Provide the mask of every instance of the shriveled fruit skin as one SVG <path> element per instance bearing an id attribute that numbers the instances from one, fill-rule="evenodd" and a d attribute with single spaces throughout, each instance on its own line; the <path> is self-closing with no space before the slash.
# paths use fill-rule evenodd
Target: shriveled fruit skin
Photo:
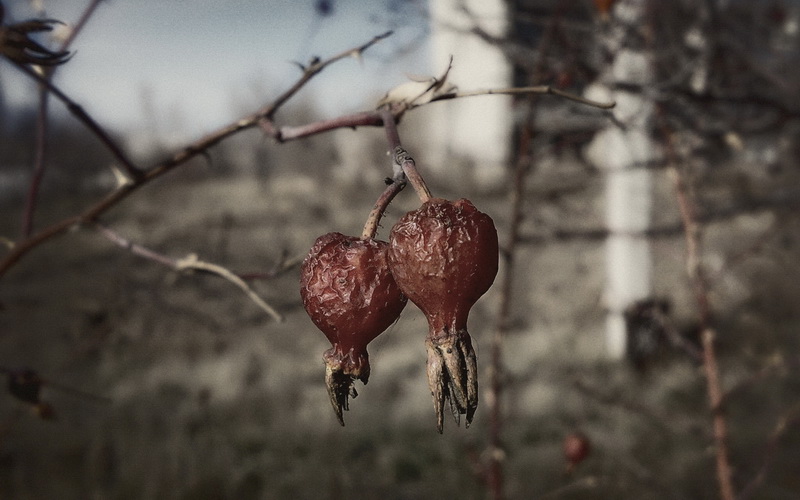
<path id="1" fill-rule="evenodd" d="M 366 345 L 389 327 L 399 316 L 407 301 L 390 273 L 387 258 L 388 243 L 372 239 L 362 239 L 337 233 L 327 233 L 316 240 L 301 267 L 301 295 L 305 309 L 316 326 L 326 335 L 332 346 L 323 356 L 326 366 L 326 382 L 333 407 L 340 422 L 344 426 L 342 410 L 348 410 L 348 397 L 358 395 L 352 385 L 356 378 L 367 384 L 371 372 Z"/>
<path id="2" fill-rule="evenodd" d="M 423 311 L 430 325 L 426 343 L 428 350 L 428 376 L 438 420 L 438 429 L 442 432 L 444 400 L 449 400 L 455 416 L 466 414 L 467 426 L 471 422 L 477 403 L 477 372 L 476 357 L 467 328 L 469 311 L 475 303 L 491 286 L 497 274 L 499 253 L 497 233 L 491 217 L 479 211 L 469 200 L 463 199 L 453 202 L 443 199 L 433 198 L 414 211 L 407 213 L 394 226 L 390 235 L 389 264 L 397 284 L 406 296 Z"/>

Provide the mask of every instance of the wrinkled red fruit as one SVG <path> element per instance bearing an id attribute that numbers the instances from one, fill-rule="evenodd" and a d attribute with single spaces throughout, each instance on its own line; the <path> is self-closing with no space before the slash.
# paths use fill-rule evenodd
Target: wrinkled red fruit
<path id="1" fill-rule="evenodd" d="M 491 287 L 498 270 L 498 244 L 497 233 L 491 218 L 476 209 L 470 201 L 463 199 L 454 202 L 434 198 L 425 203 L 418 209 L 403 216 L 392 229 L 390 236 L 389 265 L 396 281 L 403 293 L 424 312 L 429 324 L 429 332 L 426 342 L 428 355 L 427 374 L 437 416 L 437 426 L 440 433 L 443 429 L 444 400 L 448 400 L 457 423 L 461 414 L 466 414 L 466 425 L 470 424 L 478 403 L 478 386 L 476 357 L 467 328 L 467 320 L 471 307 Z"/>
<path id="2" fill-rule="evenodd" d="M 326 367 L 326 383 L 332 405 L 341 424 L 344 425 L 342 410 L 348 410 L 348 398 L 358 396 L 353 385 L 356 378 L 367 384 L 370 372 L 367 344 L 390 326 L 399 316 L 407 301 L 390 273 L 387 260 L 388 243 L 372 239 L 362 239 L 337 233 L 329 233 L 318 237 L 301 267 L 301 294 L 305 308 L 314 323 L 326 336 L 333 346 L 323 356 Z"/>

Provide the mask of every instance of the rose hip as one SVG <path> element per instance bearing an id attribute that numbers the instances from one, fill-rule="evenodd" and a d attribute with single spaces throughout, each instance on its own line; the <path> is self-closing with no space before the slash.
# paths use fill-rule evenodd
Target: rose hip
<path id="1" fill-rule="evenodd" d="M 301 295 L 305 308 L 315 325 L 326 335 L 332 346 L 323 356 L 326 367 L 326 383 L 331 403 L 340 423 L 344 425 L 342 410 L 348 410 L 349 397 L 357 397 L 353 384 L 356 378 L 367 384 L 370 372 L 367 344 L 389 327 L 399 316 L 407 301 L 390 273 L 387 260 L 388 243 L 370 238 L 359 238 L 336 233 L 329 233 L 318 237 L 301 267 Z"/>
<path id="2" fill-rule="evenodd" d="M 437 416 L 437 429 L 442 433 L 444 401 L 448 400 L 457 422 L 460 414 L 466 414 L 466 425 L 470 424 L 478 403 L 478 389 L 476 357 L 467 328 L 467 320 L 471 307 L 491 287 L 498 270 L 498 240 L 493 221 L 489 216 L 477 210 L 470 201 L 463 199 L 453 202 L 433 197 L 418 209 L 403 216 L 392 229 L 390 236 L 389 265 L 400 290 L 423 311 L 428 321 L 429 331 L 426 341 L 428 355 L 427 374 Z"/>

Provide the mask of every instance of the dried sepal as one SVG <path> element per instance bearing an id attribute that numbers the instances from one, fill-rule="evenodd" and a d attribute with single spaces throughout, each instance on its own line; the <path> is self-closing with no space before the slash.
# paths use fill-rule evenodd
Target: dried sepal
<path id="1" fill-rule="evenodd" d="M 476 355 L 472 345 L 470 337 L 466 330 L 461 330 L 449 335 L 434 337 L 429 336 L 426 342 L 428 357 L 428 381 L 434 402 L 434 407 L 437 417 L 437 428 L 439 432 L 443 432 L 443 416 L 445 401 L 448 401 L 456 424 L 460 423 L 460 415 L 465 415 L 465 424 L 467 428 L 471 423 L 478 405 L 478 380 Z"/>
<path id="2" fill-rule="evenodd" d="M 63 64 L 71 57 L 71 53 L 65 50 L 53 51 L 34 40 L 31 36 L 38 33 L 51 31 L 56 24 L 63 24 L 59 21 L 51 19 L 38 19 L 25 21 L 13 24 L 0 26 L 0 55 L 16 63 L 49 66 Z M 2 22 L 3 12 L 0 4 L 0 22 Z"/>

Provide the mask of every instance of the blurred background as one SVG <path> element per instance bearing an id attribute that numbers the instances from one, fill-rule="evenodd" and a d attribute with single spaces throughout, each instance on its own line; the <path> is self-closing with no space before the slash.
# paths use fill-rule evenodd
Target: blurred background
<path id="1" fill-rule="evenodd" d="M 500 465 L 507 498 L 717 498 L 711 416 L 700 354 L 700 330 L 715 328 L 736 489 L 746 498 L 795 499 L 800 492 L 798 366 L 800 151 L 800 3 L 793 0 L 615 1 L 505 0 L 140 1 L 101 1 L 53 81 L 100 122 L 142 167 L 148 168 L 197 138 L 252 112 L 293 84 L 313 57 L 328 58 L 392 29 L 395 34 L 363 53 L 328 67 L 277 113 L 277 125 L 297 125 L 374 108 L 386 91 L 416 75 L 441 75 L 453 55 L 449 80 L 463 91 L 544 84 L 618 105 L 609 112 L 550 96 L 483 96 L 433 103 L 405 115 L 398 132 L 437 197 L 468 198 L 494 219 L 505 252 L 496 284 L 473 309 L 469 324 L 479 357 L 481 404 L 469 430 L 448 421 L 438 436 L 425 373 L 425 319 L 413 305 L 369 347 L 373 373 L 339 426 L 327 400 L 321 356 L 329 344 L 307 317 L 298 294 L 298 265 L 316 237 L 330 231 L 358 234 L 391 169 L 381 128 L 346 129 L 280 144 L 257 130 L 244 131 L 131 195 L 99 220 L 115 234 L 173 260 L 196 254 L 246 277 L 255 291 L 286 318 L 278 324 L 231 283 L 209 274 L 178 272 L 121 248 L 94 227 L 80 227 L 33 250 L 0 278 L 0 364 L 10 384 L 0 399 L 0 498 L 231 499 L 288 498 L 498 498 L 489 466 Z M 114 158 L 58 101 L 50 100 L 46 166 L 33 232 L 83 210 L 115 187 Z M 36 153 L 38 87 L 6 60 L 0 61 L 0 238 L 9 248 L 19 236 Z M 90 2 L 81 0 L 5 1 L 5 25 L 43 16 L 66 23 L 36 39 L 55 48 Z M 503 340 L 499 432 L 488 399 L 493 338 Z M 378 236 L 385 240 L 395 219 L 420 204 L 409 188 L 392 202 Z M 33 405 L 16 390 L 23 368 L 42 377 L 41 405 Z M 689 202 L 702 247 L 688 255 L 681 210 Z M 578 435 L 590 445 L 584 460 L 564 457 L 564 440 Z M 697 294 L 697 269 L 708 291 Z"/>

